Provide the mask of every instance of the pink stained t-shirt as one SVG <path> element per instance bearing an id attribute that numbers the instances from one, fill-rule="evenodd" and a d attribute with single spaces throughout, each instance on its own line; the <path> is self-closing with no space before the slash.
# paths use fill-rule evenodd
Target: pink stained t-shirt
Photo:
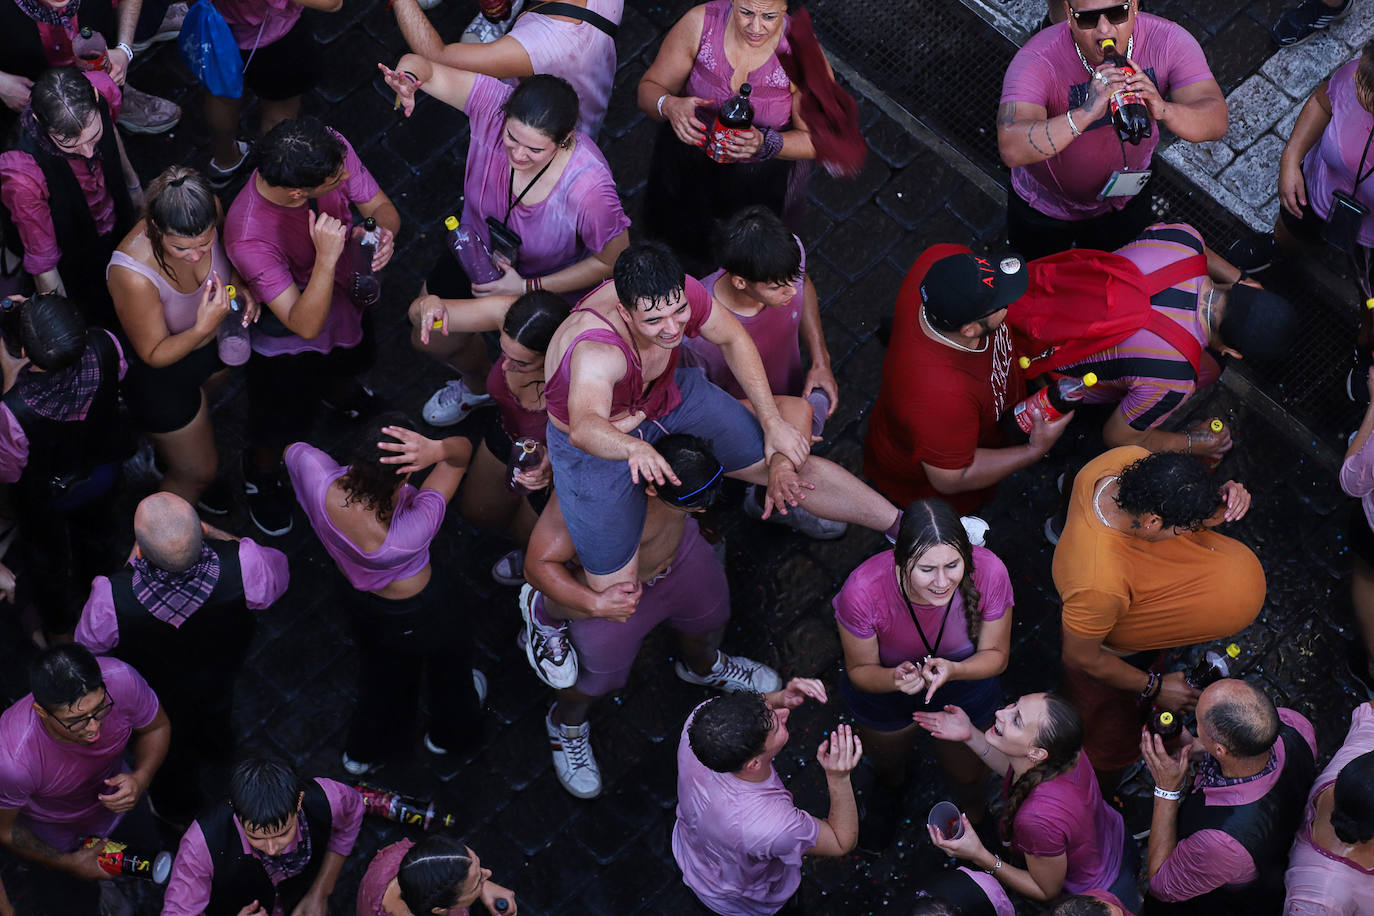
<path id="1" fill-rule="evenodd" d="M 1374 176 L 1367 178 L 1356 187 L 1356 171 L 1374 128 L 1374 116 L 1359 103 L 1354 79 L 1358 64 L 1357 58 L 1342 65 L 1329 78 L 1328 91 L 1332 112 L 1330 121 L 1319 140 L 1304 158 L 1302 166 L 1308 201 L 1315 212 L 1325 220 L 1330 214 L 1333 192 L 1339 190 L 1349 194 L 1354 190 L 1357 199 L 1374 213 Z M 1374 215 L 1367 215 L 1361 220 L 1358 241 L 1364 247 L 1374 247 Z M 1360 174 L 1374 168 L 1374 143 L 1370 145 Z"/>
<path id="2" fill-rule="evenodd" d="M 1016 814 L 1013 826 L 1013 845 L 1025 854 L 1043 858 L 1066 855 L 1065 894 L 1079 894 L 1094 888 L 1108 888 L 1115 883 L 1121 868 L 1125 826 L 1121 814 L 1109 805 L 1101 794 L 1096 776 L 1085 753 L 1081 753 L 1075 766 L 1067 772 L 1036 786 Z M 1003 790 L 1005 795 L 1010 786 L 1010 770 Z"/>
<path id="3" fill-rule="evenodd" d="M 1340 468 L 1339 479 L 1342 489 L 1347 495 L 1358 498 L 1367 523 L 1374 527 L 1374 435 L 1371 435 L 1359 451 L 1344 460 Z"/>
<path id="4" fill-rule="evenodd" d="M 765 307 L 753 316 L 734 315 L 756 345 L 767 376 L 771 392 L 776 395 L 804 396 L 801 388 L 804 381 L 799 336 L 805 298 L 804 283 L 799 279 L 796 294 L 786 305 L 779 307 Z M 742 399 L 746 396 L 726 363 L 724 355 L 719 346 L 700 337 L 683 339 L 683 366 L 703 368 L 710 381 L 734 397 Z M 723 268 L 702 279 L 702 285 L 714 296 L 717 285 L 725 275 Z M 800 277 L 805 278 L 805 251 L 799 238 L 795 240 L 802 251 Z"/>
<path id="5" fill-rule="evenodd" d="M 272 44 L 287 34 L 301 17 L 304 7 L 295 0 L 216 0 L 216 6 L 229 26 L 239 48 L 243 50 L 251 50 Z"/>
<path id="6" fill-rule="evenodd" d="M 1151 136 L 1137 145 L 1120 143 L 1108 115 L 1089 125 L 1077 124 L 1084 133 L 1052 159 L 1012 169 L 1013 191 L 1040 213 L 1062 220 L 1082 220 L 1124 208 L 1131 197 L 1097 198 L 1113 171 L 1123 168 L 1123 152 L 1131 171 L 1148 168 L 1162 128 L 1156 123 Z M 1014 57 L 1004 77 L 1001 102 L 1023 102 L 1043 107 L 1052 119 L 1082 105 L 1090 76 L 1079 55 L 1067 22 L 1046 27 L 1030 38 Z M 1142 11 L 1135 20 L 1131 57 L 1150 76 L 1165 100 L 1176 90 L 1213 77 L 1198 41 L 1181 25 Z"/>
<path id="7" fill-rule="evenodd" d="M 398 875 L 401 863 L 405 856 L 415 844 L 413 840 L 403 839 L 378 851 L 369 864 L 359 886 L 356 908 L 357 916 L 392 916 L 383 905 L 383 898 L 389 885 Z M 469 916 L 470 910 L 467 906 L 448 910 L 447 916 Z"/>
<path id="8" fill-rule="evenodd" d="M 442 524 L 447 505 L 443 496 L 435 490 L 419 490 L 408 484 L 403 486 L 397 496 L 388 532 L 383 545 L 373 552 L 364 552 L 336 527 L 326 509 L 327 494 L 332 483 L 347 472 L 347 467 L 339 465 L 324 452 L 301 441 L 286 448 L 285 461 L 297 498 L 322 544 L 352 585 L 361 591 L 378 591 L 393 582 L 418 574 L 429 564 L 429 547 Z"/>
<path id="9" fill-rule="evenodd" d="M 596 145 L 586 136 L 578 133 L 574 150 L 550 194 L 541 202 L 515 205 L 506 220 L 508 204 L 512 200 L 511 165 L 503 141 L 505 117 L 501 109 L 514 90 L 493 78 L 478 74 L 465 109 L 470 121 L 470 138 L 464 182 L 463 223 L 476 231 L 490 248 L 487 216 L 506 221 L 522 240 L 515 268 L 524 277 L 544 277 L 596 254 L 631 225 L 622 207 L 609 165 Z M 513 195 L 518 198 L 524 186 L 517 175 Z M 582 291 L 565 294 L 568 299 L 577 299 Z"/>
<path id="10" fill-rule="evenodd" d="M 674 350 L 663 373 L 650 382 L 646 391 L 641 372 L 641 362 L 634 344 L 622 337 L 609 321 L 595 312 L 601 321 L 592 320 L 593 326 L 579 334 L 564 352 L 559 365 L 548 379 L 545 390 L 546 412 L 565 425 L 569 423 L 568 402 L 570 387 L 570 364 L 574 350 L 584 339 L 619 347 L 625 357 L 628 370 L 614 386 L 610 416 L 614 418 L 638 410 L 644 410 L 647 420 L 654 420 L 667 414 L 681 404 L 681 393 L 673 377 L 680 359 L 680 353 Z M 684 294 L 689 306 L 689 318 L 684 330 L 684 339 L 699 335 L 713 308 L 711 296 L 697 280 L 689 276 L 684 280 Z M 578 308 L 573 313 L 593 310 Z"/>
<path id="11" fill-rule="evenodd" d="M 214 874 L 214 865 L 199 821 L 194 821 L 186 831 L 179 845 L 168 882 L 161 916 L 202 916 L 210 900 Z M 327 850 L 346 857 L 351 853 L 361 826 L 364 810 L 362 799 L 356 789 L 331 779 L 316 777 L 315 782 L 320 786 L 330 807 L 332 818 L 329 838 L 311 837 L 311 844 L 327 842 Z M 240 839 L 242 852 L 262 858 L 263 854 L 255 852 L 246 839 L 241 822 L 236 815 L 233 820 Z M 279 855 L 294 852 L 299 842 L 299 829 Z M 279 900 L 270 916 L 289 916 Z"/>
<path id="12" fill-rule="evenodd" d="M 61 260 L 61 248 L 54 229 L 49 203 L 49 189 L 41 167 L 29 154 L 18 150 L 0 152 L 0 199 L 12 216 L 24 248 L 23 266 L 27 273 L 36 275 L 56 268 Z M 97 160 L 75 158 L 67 160 L 85 197 L 98 233 L 103 236 L 113 230 L 116 216 L 113 198 L 105 185 L 104 173 Z M 106 101 L 112 123 L 118 119 L 122 106 L 122 91 L 104 71 L 88 71 L 83 74 Z M 96 168 L 88 168 L 88 162 L 95 163 Z"/>
<path id="13" fill-rule="evenodd" d="M 163 316 L 169 333 L 178 334 L 194 326 L 203 291 L 199 285 L 189 293 L 182 293 L 173 286 L 166 273 L 155 267 L 146 265 L 121 251 L 115 250 L 106 271 L 107 282 L 112 268 L 118 267 L 148 279 L 156 287 L 163 310 Z M 211 251 L 211 272 L 218 275 L 223 283 L 231 281 L 231 269 L 220 238 L 217 233 Z M 212 339 L 208 339 L 202 346 L 210 344 Z"/>
<path id="14" fill-rule="evenodd" d="M 724 38 L 733 6 L 730 0 L 712 0 L 706 4 L 699 49 L 690 71 L 682 94 L 712 100 L 713 110 L 737 93 L 732 84 L 734 69 L 726 56 Z M 754 122 L 756 126 L 781 129 L 790 124 L 793 100 L 789 80 L 775 53 L 743 80 L 751 85 L 750 100 L 754 109 Z M 784 16 L 784 31 L 778 46 L 780 50 L 790 50 L 786 35 L 786 25 L 791 19 Z"/>
<path id="15" fill-rule="evenodd" d="M 532 12 L 518 18 L 508 34 L 523 46 L 530 60 L 533 74 L 547 73 L 563 78 L 573 87 L 579 98 L 579 129 L 591 139 L 596 139 L 605 116 L 615 74 L 617 58 L 614 39 L 589 22 L 566 22 L 551 16 Z M 624 0 L 587 0 L 585 8 L 618 25 L 622 19 Z"/>
<path id="16" fill-rule="evenodd" d="M 897 584 L 894 550 L 887 550 L 866 560 L 853 571 L 833 601 L 837 622 L 858 639 L 878 638 L 881 665 L 895 667 L 904 661 L 924 659 L 930 653 L 912 621 L 907 602 Z M 974 546 L 973 551 L 973 577 L 982 599 L 981 616 L 985 622 L 1001 619 L 1015 603 L 1008 571 L 1000 558 L 985 548 Z M 943 634 L 933 646 L 938 657 L 955 660 L 966 658 L 975 649 L 968 635 L 962 594 L 956 588 Z M 914 611 L 927 640 L 936 641 L 947 607 L 912 603 L 909 607 Z"/>
<path id="17" fill-rule="evenodd" d="M 1301 826 L 1292 848 L 1285 880 L 1287 891 L 1284 916 L 1356 916 L 1374 912 L 1374 871 L 1316 845 L 1313 840 L 1312 829 L 1318 797 L 1334 784 L 1340 772 L 1350 761 L 1374 749 L 1374 703 L 1366 702 L 1354 709 L 1345 742 L 1318 777 L 1309 795 Z"/>
<path id="18" fill-rule="evenodd" d="M 690 747 L 688 731 L 699 705 L 685 723 L 678 746 L 677 815 L 671 841 L 674 857 L 683 872 L 684 882 L 709 908 L 723 916 L 767 916 L 776 912 L 800 885 L 802 856 L 815 846 L 819 830 L 817 819 L 796 806 L 775 769 L 765 781 L 754 783 L 704 767 Z"/>
<path id="19" fill-rule="evenodd" d="M 264 307 L 291 286 L 303 291 L 310 279 L 315 259 L 315 248 L 309 232 L 310 206 L 287 207 L 271 202 L 258 191 L 256 170 L 229 208 L 224 227 L 224 244 L 230 259 Z M 251 337 L 254 352 L 267 356 L 313 352 L 325 353 L 337 347 L 355 347 L 362 339 L 361 311 L 349 300 L 346 291 L 349 266 L 347 257 L 341 257 L 336 267 L 332 300 L 321 332 L 310 340 L 294 335 L 273 338 L 254 325 Z M 350 204 L 362 204 L 374 198 L 381 189 L 346 139 L 339 137 L 345 146 L 344 167 L 349 177 L 345 182 L 316 201 L 317 208 L 351 226 Z"/>
<path id="20" fill-rule="evenodd" d="M 136 730 L 151 725 L 159 709 L 159 699 L 140 674 L 127 664 L 111 657 L 97 659 L 113 709 L 101 723 L 100 735 L 94 744 L 58 741 L 47 732 L 33 707 L 33 694 L 27 695 L 0 715 L 0 808 L 20 810 L 20 818 L 39 839 L 62 851 L 74 850 L 85 836 L 107 836 L 123 817 L 103 807 L 98 796 L 108 789 L 103 780 L 129 770 L 122 757 Z"/>

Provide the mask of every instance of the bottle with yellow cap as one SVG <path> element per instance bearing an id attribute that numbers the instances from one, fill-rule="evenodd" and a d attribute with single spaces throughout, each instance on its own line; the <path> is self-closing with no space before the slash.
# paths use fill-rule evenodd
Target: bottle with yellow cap
<path id="1" fill-rule="evenodd" d="M 1230 643 L 1225 648 L 1224 653 L 1208 650 L 1204 655 L 1185 676 L 1186 682 L 1195 689 L 1201 690 L 1220 679 L 1231 676 L 1241 653 L 1240 647 L 1235 643 Z"/>
<path id="2" fill-rule="evenodd" d="M 226 284 L 225 293 L 229 303 L 229 312 L 221 322 L 217 331 L 217 345 L 219 358 L 227 366 L 237 366 L 245 364 L 251 355 L 251 348 L 249 330 L 244 324 L 244 306 L 237 296 L 237 290 L 233 284 Z"/>
<path id="3" fill-rule="evenodd" d="M 1018 427 L 1026 433 L 1030 433 L 1037 419 L 1049 422 L 1059 419 L 1073 410 L 1082 400 L 1088 389 L 1097 383 L 1098 377 L 1089 371 L 1082 378 L 1064 377 L 1041 389 L 1013 407 L 1013 416 Z"/>
<path id="4" fill-rule="evenodd" d="M 466 274 L 471 283 L 487 283 L 500 278 L 501 272 L 493 263 L 491 254 L 482 238 L 469 227 L 461 224 L 456 216 L 448 216 L 445 221 L 447 245 Z"/>
<path id="5" fill-rule="evenodd" d="M 1226 425 L 1221 419 L 1213 417 L 1208 423 L 1205 430 L 1207 435 L 1213 439 L 1219 438 L 1226 429 Z M 1204 454 L 1199 456 L 1209 470 L 1215 470 L 1221 461 L 1220 457 L 1215 456 L 1208 454 Z"/>
<path id="6" fill-rule="evenodd" d="M 1157 712 L 1151 721 L 1151 730 L 1166 741 L 1181 734 L 1182 724 L 1174 713 L 1166 710 Z"/>

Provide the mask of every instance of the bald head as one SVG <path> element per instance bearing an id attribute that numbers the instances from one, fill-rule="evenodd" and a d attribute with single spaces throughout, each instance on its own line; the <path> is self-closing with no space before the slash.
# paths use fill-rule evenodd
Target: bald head
<path id="1" fill-rule="evenodd" d="M 1223 678 L 1205 689 L 1198 700 L 1197 713 L 1212 738 L 1236 758 L 1258 757 L 1269 752 L 1278 738 L 1280 722 L 1275 705 L 1265 693 L 1249 682 L 1233 678 Z"/>
<path id="2" fill-rule="evenodd" d="M 202 545 L 202 530 L 200 521 L 192 506 L 182 498 L 170 493 L 160 492 L 145 498 L 137 507 L 134 518 L 135 540 L 144 558 L 155 567 L 171 572 L 180 572 L 190 568 L 200 556 Z"/>

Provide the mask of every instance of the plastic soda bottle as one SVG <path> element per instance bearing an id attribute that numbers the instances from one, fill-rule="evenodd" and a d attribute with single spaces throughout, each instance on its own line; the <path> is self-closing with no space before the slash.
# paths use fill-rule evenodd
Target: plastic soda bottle
<path id="1" fill-rule="evenodd" d="M 107 53 L 108 49 L 105 36 L 87 26 L 80 29 L 77 36 L 71 43 L 76 66 L 83 71 L 103 71 L 108 69 Z"/>
<path id="2" fill-rule="evenodd" d="M 1082 378 L 1064 377 L 1032 394 L 1013 408 L 1013 416 L 1018 427 L 1025 433 L 1030 433 L 1037 418 L 1047 422 L 1057 420 L 1073 410 L 1088 389 L 1097 383 L 1098 377 L 1089 371 Z"/>
<path id="3" fill-rule="evenodd" d="M 360 784 L 355 787 L 362 797 L 365 813 L 376 815 L 395 822 L 420 827 L 427 830 L 432 826 L 446 828 L 454 826 L 457 820 L 453 815 L 436 811 L 434 803 L 421 801 L 405 795 L 366 784 Z"/>
<path id="4" fill-rule="evenodd" d="M 513 444 L 511 456 L 508 462 L 507 485 L 512 492 L 527 493 L 532 491 L 517 481 L 516 476 L 518 472 L 534 470 L 542 463 L 547 452 L 547 445 L 533 438 L 528 437 L 518 440 Z"/>
<path id="5" fill-rule="evenodd" d="M 375 219 L 367 216 L 362 223 L 363 233 L 350 239 L 350 272 L 347 292 L 351 301 L 360 308 L 369 307 L 377 303 L 380 298 L 380 282 L 373 269 L 373 262 L 380 240 L 380 233 Z"/>
<path id="6" fill-rule="evenodd" d="M 752 87 L 748 82 L 742 84 L 737 94 L 723 103 L 707 135 L 705 149 L 708 156 L 718 162 L 729 162 L 730 158 L 727 151 L 727 144 L 729 140 L 753 127 L 754 111 L 750 98 Z"/>
<path id="7" fill-rule="evenodd" d="M 1110 102 L 1113 124 L 1121 141 L 1137 144 L 1152 135 L 1152 125 L 1148 109 L 1138 93 L 1122 89 L 1113 93 Z M 1107 39 L 1101 42 L 1102 51 L 1107 62 L 1120 69 L 1129 76 L 1136 71 L 1117 50 L 1115 40 Z"/>
<path id="8" fill-rule="evenodd" d="M 1181 732 L 1182 726 L 1173 713 L 1169 711 L 1160 711 L 1153 718 L 1151 722 L 1151 730 L 1165 740 L 1178 736 Z"/>
<path id="9" fill-rule="evenodd" d="M 251 355 L 250 333 L 248 328 L 243 326 L 244 307 L 236 295 L 236 287 L 232 284 L 226 284 L 225 291 L 229 301 L 230 312 L 219 325 L 217 343 L 219 357 L 226 366 L 239 366 L 247 362 Z"/>
<path id="10" fill-rule="evenodd" d="M 128 876 L 142 878 L 162 885 L 168 879 L 172 863 L 172 854 L 164 850 L 151 858 L 129 853 L 125 844 L 116 841 L 98 837 L 88 837 L 83 842 L 83 848 L 99 848 L 98 862 L 102 870 L 114 876 Z"/>
<path id="11" fill-rule="evenodd" d="M 445 221 L 448 247 L 472 283 L 487 283 L 499 278 L 501 274 L 493 262 L 490 252 L 481 238 L 467 227 L 460 224 L 456 216 L 448 216 Z"/>
<path id="12" fill-rule="evenodd" d="M 1220 418 L 1212 418 L 1208 426 L 1208 432 L 1215 436 L 1219 436 L 1226 428 L 1225 424 Z M 1219 465 L 1221 459 L 1217 457 L 1203 457 L 1202 459 L 1210 471 L 1213 470 Z"/>
<path id="13" fill-rule="evenodd" d="M 1186 682 L 1195 689 L 1202 690 L 1218 680 L 1230 676 L 1231 670 L 1241 651 L 1237 644 L 1231 643 L 1225 647 L 1224 654 L 1209 649 L 1204 655 L 1185 676 Z"/>

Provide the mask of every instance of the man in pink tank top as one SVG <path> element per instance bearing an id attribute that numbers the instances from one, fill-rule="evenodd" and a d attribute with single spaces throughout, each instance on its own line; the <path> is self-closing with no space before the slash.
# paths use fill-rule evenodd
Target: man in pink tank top
<path id="1" fill-rule="evenodd" d="M 709 441 L 728 475 L 768 486 L 765 516 L 775 507 L 784 512 L 805 498 L 809 509 L 819 516 L 885 530 L 895 525 L 900 514 L 891 504 L 839 466 L 808 454 L 807 436 L 780 417 L 753 341 L 728 309 L 713 309 L 709 295 L 695 279 L 686 278 L 675 254 L 658 242 L 630 246 L 617 260 L 612 280 L 587 296 L 553 337 L 545 363 L 554 366 L 546 391 L 550 456 L 565 519 L 593 589 L 636 580 L 638 549 L 645 511 L 644 483 L 677 482 L 671 468 L 651 443 L 672 432 L 692 433 Z M 707 380 L 700 369 L 678 369 L 678 348 L 687 336 L 700 336 L 718 345 L 748 401 L 749 409 Z"/>

